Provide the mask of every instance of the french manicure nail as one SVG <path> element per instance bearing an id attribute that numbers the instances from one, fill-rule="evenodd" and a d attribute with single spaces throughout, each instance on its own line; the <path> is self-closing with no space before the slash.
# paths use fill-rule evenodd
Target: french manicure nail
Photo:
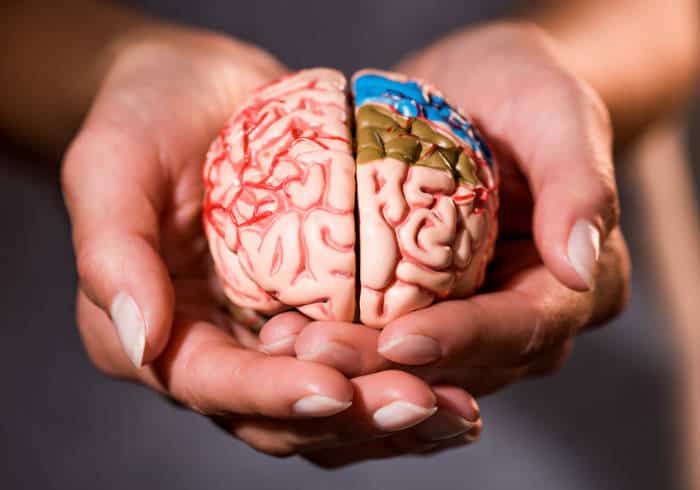
<path id="1" fill-rule="evenodd" d="M 342 412 L 351 406 L 352 402 L 348 401 L 345 402 L 321 395 L 310 395 L 295 402 L 292 408 L 294 414 L 300 416 L 321 417 L 333 415 Z"/>
<path id="2" fill-rule="evenodd" d="M 361 361 L 360 355 L 358 351 L 348 346 L 334 342 L 329 341 L 316 348 L 313 348 L 307 351 L 297 352 L 298 359 L 319 362 L 336 367 L 345 373 L 350 372 L 355 372 L 359 369 Z"/>
<path id="3" fill-rule="evenodd" d="M 437 407 L 425 408 L 406 401 L 395 401 L 381 408 L 374 412 L 373 419 L 376 426 L 383 431 L 398 431 L 415 425 L 430 417 L 437 411 Z"/>
<path id="4" fill-rule="evenodd" d="M 410 334 L 392 339 L 377 350 L 382 354 L 389 354 L 391 359 L 398 362 L 415 365 L 426 364 L 440 359 L 442 352 L 440 345 L 435 339 L 426 336 Z"/>
<path id="5" fill-rule="evenodd" d="M 142 365 L 146 339 L 146 328 L 143 316 L 139 308 L 133 298 L 128 294 L 121 292 L 114 299 L 111 306 L 110 311 L 111 318 L 116 327 L 118 335 L 124 350 L 133 364 L 139 369 Z"/>
<path id="6" fill-rule="evenodd" d="M 600 245 L 600 232 L 593 224 L 584 219 L 580 219 L 575 223 L 570 232 L 567 248 L 568 257 L 571 264 L 584 282 L 591 288 L 594 286 L 594 275 L 597 262 L 599 257 Z"/>
<path id="7" fill-rule="evenodd" d="M 260 345 L 260 350 L 265 353 L 272 354 L 287 353 L 294 344 L 296 340 L 297 336 L 295 335 L 284 337 L 276 341 L 269 343 Z"/>
<path id="8" fill-rule="evenodd" d="M 454 438 L 468 433 L 478 425 L 482 424 L 479 418 L 477 421 L 469 421 L 462 417 L 453 413 L 442 410 L 440 410 L 433 416 L 428 419 L 415 429 L 418 436 L 427 441 L 441 441 Z"/>

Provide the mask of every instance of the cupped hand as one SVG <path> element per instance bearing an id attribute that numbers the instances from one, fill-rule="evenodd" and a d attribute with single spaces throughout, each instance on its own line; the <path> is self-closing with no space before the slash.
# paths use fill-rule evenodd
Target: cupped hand
<path id="1" fill-rule="evenodd" d="M 498 24 L 450 36 L 405 60 L 396 70 L 428 81 L 443 90 L 448 98 L 472 115 L 491 143 L 500 163 L 500 236 L 484 288 L 473 298 L 443 302 L 394 320 L 380 331 L 356 324 L 311 321 L 294 312 L 271 320 L 261 331 L 262 348 L 266 351 L 324 363 L 352 377 L 388 369 L 404 369 L 430 382 L 462 386 L 475 396 L 488 394 L 526 376 L 551 373 L 561 366 L 578 333 L 608 320 L 620 312 L 626 302 L 629 278 L 629 261 L 626 246 L 618 226 L 619 213 L 611 150 L 612 134 L 605 106 L 591 88 L 564 69 L 556 43 L 535 27 L 517 24 Z M 354 461 L 352 457 L 340 452 L 312 456 L 330 467 Z M 380 457 L 397 453 L 372 443 L 363 449 Z"/>
<path id="2" fill-rule="evenodd" d="M 434 435 L 445 436 L 445 422 L 425 436 L 426 425 L 419 423 L 430 418 L 433 426 L 444 418 L 474 439 L 480 428 L 479 410 L 472 398 L 463 389 L 430 386 L 415 376 L 399 371 L 372 373 L 349 379 L 333 368 L 291 357 L 272 357 L 260 352 L 257 337 L 222 311 L 220 297 L 211 281 L 211 269 L 201 222 L 202 184 L 201 170 L 206 148 L 241 100 L 252 89 L 284 74 L 284 67 L 260 49 L 209 33 L 166 27 L 141 28 L 115 44 L 103 61 L 105 77 L 84 125 L 67 153 L 62 172 L 65 199 L 72 224 L 80 287 L 78 296 L 78 326 L 90 357 L 98 368 L 110 375 L 143 383 L 191 408 L 214 418 L 219 425 L 258 450 L 281 456 L 326 447 L 337 447 L 399 433 L 404 449 L 432 447 Z"/>

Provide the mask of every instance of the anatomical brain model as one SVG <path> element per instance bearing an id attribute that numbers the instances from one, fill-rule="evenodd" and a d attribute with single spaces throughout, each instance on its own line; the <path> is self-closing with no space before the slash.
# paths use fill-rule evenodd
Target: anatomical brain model
<path id="1" fill-rule="evenodd" d="M 497 177 L 492 155 L 472 124 L 432 88 L 392 73 L 364 70 L 352 78 L 353 107 L 348 101 L 344 76 L 330 69 L 311 69 L 298 72 L 259 89 L 235 114 L 209 149 L 204 169 L 205 191 L 205 227 L 216 268 L 228 298 L 237 306 L 271 314 L 295 307 L 313 319 L 353 321 L 379 327 L 397 317 L 442 299 L 467 297 L 480 285 L 496 239 Z"/>

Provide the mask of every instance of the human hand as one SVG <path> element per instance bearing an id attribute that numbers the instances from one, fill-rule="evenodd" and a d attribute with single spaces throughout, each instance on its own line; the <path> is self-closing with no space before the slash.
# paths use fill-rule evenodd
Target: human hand
<path id="1" fill-rule="evenodd" d="M 269 321 L 260 334 L 265 350 L 331 365 L 351 377 L 388 369 L 404 368 L 430 382 L 462 386 L 475 396 L 489 393 L 526 376 L 554 372 L 563 362 L 577 333 L 615 317 L 625 304 L 629 278 L 629 262 L 626 247 L 618 226 L 618 206 L 611 152 L 611 130 L 604 105 L 591 89 L 566 71 L 558 61 L 555 43 L 534 27 L 519 25 L 495 25 L 448 37 L 405 61 L 397 70 L 435 84 L 456 104 L 469 110 L 495 149 L 501 167 L 500 237 L 483 292 L 471 298 L 440 303 L 395 320 L 379 331 L 361 325 L 336 322 L 312 322 L 295 313 Z M 354 460 L 342 452 L 311 456 L 324 465 L 342 465 Z M 396 450 L 379 450 L 372 444 L 364 449 L 382 455 L 396 455 Z"/>
<path id="2" fill-rule="evenodd" d="M 153 30 L 141 30 L 115 46 L 105 63 L 105 77 L 85 124 L 67 154 L 63 168 L 64 195 L 71 217 L 79 277 L 78 322 L 83 340 L 94 365 L 109 375 L 142 383 L 199 412 L 214 417 L 219 425 L 251 446 L 268 454 L 283 455 L 365 441 L 403 430 L 433 416 L 437 408 L 458 405 L 453 411 L 471 423 L 462 430 L 474 439 L 480 428 L 478 406 L 463 389 L 431 386 L 406 372 L 388 371 L 348 379 L 332 367 L 285 357 L 270 357 L 259 351 L 257 337 L 220 310 L 223 303 L 212 285 L 210 261 L 201 223 L 202 188 L 201 167 L 208 144 L 248 91 L 281 75 L 285 69 L 262 50 L 207 33 L 160 27 Z M 419 448 L 432 444 L 420 435 L 421 425 L 412 432 L 400 432 L 404 445 Z"/>

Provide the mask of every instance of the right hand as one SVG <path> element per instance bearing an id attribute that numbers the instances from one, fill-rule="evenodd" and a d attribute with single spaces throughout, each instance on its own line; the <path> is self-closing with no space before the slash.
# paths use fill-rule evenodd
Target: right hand
<path id="1" fill-rule="evenodd" d="M 105 374 L 142 383 L 203 414 L 215 417 L 218 424 L 251 446 L 268 454 L 286 455 L 381 438 L 402 452 L 434 448 L 444 436 L 477 438 L 481 425 L 478 408 L 472 397 L 459 387 L 431 386 L 409 373 L 391 370 L 348 379 L 334 368 L 289 357 L 272 357 L 258 351 L 259 339 L 222 312 L 220 298 L 211 289 L 211 271 L 206 241 L 201 224 L 202 183 L 201 166 L 208 144 L 248 91 L 283 74 L 285 68 L 261 50 L 209 33 L 160 26 L 134 32 L 116 45 L 103 65 L 105 75 L 88 117 L 65 157 L 62 174 L 65 199 L 70 215 L 80 283 L 77 310 L 79 329 L 91 360 Z M 356 449 L 356 459 L 371 457 Z"/>

